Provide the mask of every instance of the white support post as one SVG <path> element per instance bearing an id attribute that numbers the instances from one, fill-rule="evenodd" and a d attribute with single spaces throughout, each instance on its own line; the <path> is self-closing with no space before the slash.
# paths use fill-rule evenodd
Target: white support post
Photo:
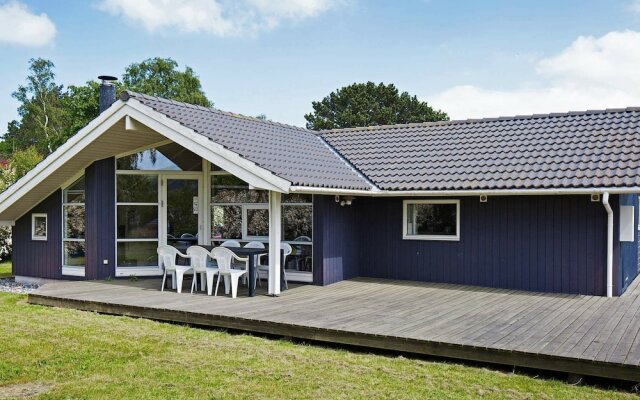
<path id="1" fill-rule="evenodd" d="M 281 193 L 273 191 L 269 191 L 269 276 L 268 278 L 269 294 L 276 296 L 280 294 L 281 272 L 281 254 L 280 250 L 281 244 Z"/>

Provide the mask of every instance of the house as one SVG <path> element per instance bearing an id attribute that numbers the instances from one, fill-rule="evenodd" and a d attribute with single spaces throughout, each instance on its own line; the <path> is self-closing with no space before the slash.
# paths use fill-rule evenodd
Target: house
<path id="1" fill-rule="evenodd" d="M 289 242 L 294 250 L 284 266 L 288 280 L 324 285 L 359 276 L 403 280 L 440 282 L 535 291 L 608 296 L 621 295 L 638 274 L 638 194 L 640 190 L 640 108 L 634 108 L 345 129 L 319 132 L 126 91 L 116 100 L 113 86 L 104 81 L 101 87 L 101 114 L 0 196 L 0 221 L 13 227 L 13 268 L 18 279 L 103 279 L 109 277 L 160 275 L 156 249 L 159 244 L 218 244 L 225 239 L 256 240 L 269 244 L 271 278 L 279 275 L 281 241 Z M 280 293 L 279 279 L 269 279 L 269 294 Z"/>

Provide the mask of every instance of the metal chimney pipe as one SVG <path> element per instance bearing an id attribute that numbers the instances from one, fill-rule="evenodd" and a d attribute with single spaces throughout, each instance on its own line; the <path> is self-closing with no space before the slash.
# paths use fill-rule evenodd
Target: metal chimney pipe
<path id="1" fill-rule="evenodd" d="M 117 79 L 116 77 L 105 75 L 97 76 L 101 81 L 99 95 L 99 109 L 100 113 L 101 113 L 110 107 L 116 100 L 116 91 L 114 83 Z"/>

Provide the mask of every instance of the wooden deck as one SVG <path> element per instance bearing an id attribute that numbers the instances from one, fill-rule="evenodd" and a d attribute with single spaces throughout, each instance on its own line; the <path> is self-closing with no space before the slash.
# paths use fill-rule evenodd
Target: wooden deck
<path id="1" fill-rule="evenodd" d="M 297 338 L 391 350 L 621 379 L 640 382 L 640 284 L 637 280 L 624 296 L 615 298 L 538 293 L 443 284 L 377 280 L 360 278 L 341 282 L 327 287 L 296 285 L 277 298 L 265 296 L 263 287 L 256 297 L 211 297 L 201 294 L 159 292 L 160 280 L 59 282 L 46 284 L 28 298 L 31 304 L 67 307 L 113 314 L 287 336 Z"/>

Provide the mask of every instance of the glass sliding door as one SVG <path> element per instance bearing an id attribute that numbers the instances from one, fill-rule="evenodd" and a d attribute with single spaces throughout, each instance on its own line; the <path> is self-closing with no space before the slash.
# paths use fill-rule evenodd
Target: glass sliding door
<path id="1" fill-rule="evenodd" d="M 158 262 L 156 249 L 158 245 L 159 229 L 159 179 L 157 174 L 118 174 L 116 184 L 117 189 L 116 200 L 116 215 L 117 265 L 116 276 L 135 274 L 127 269 L 144 267 L 151 270 L 150 273 L 159 272 Z"/>
<path id="2" fill-rule="evenodd" d="M 184 251 L 191 245 L 198 244 L 201 238 L 200 231 L 202 224 L 200 220 L 201 213 L 200 190 L 200 177 L 179 177 L 167 176 L 164 187 L 166 187 L 165 198 L 165 214 L 163 219 L 165 230 L 166 243 Z"/>
<path id="3" fill-rule="evenodd" d="M 163 143 L 154 147 L 118 156 L 116 162 L 116 276 L 142 275 L 157 275 L 161 273 L 158 261 L 157 252 L 158 245 L 169 244 L 186 250 L 189 245 L 197 243 L 202 236 L 204 223 L 200 218 L 206 214 L 205 201 L 201 197 L 204 172 L 202 158 L 176 143 Z"/>

